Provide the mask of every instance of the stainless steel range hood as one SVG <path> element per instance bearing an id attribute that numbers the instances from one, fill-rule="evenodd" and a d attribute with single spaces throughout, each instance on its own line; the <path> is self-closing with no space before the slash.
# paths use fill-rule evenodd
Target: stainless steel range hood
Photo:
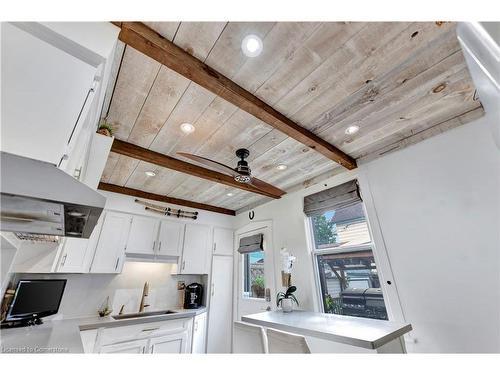
<path id="1" fill-rule="evenodd" d="M 104 207 L 106 199 L 101 195 L 86 185 L 67 174 L 52 164 L 12 154 L 1 152 L 0 166 L 1 172 L 0 192 L 1 204 L 0 230 L 25 234 L 47 235 L 86 238 L 90 236 Z"/>

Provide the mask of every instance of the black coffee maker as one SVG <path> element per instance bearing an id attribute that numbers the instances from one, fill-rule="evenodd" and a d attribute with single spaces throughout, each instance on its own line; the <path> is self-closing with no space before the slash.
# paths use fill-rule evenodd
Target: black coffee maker
<path id="1" fill-rule="evenodd" d="M 185 293 L 184 306 L 185 309 L 194 309 L 198 308 L 202 306 L 203 288 L 202 284 L 196 283 L 192 283 L 187 285 L 185 289 Z"/>

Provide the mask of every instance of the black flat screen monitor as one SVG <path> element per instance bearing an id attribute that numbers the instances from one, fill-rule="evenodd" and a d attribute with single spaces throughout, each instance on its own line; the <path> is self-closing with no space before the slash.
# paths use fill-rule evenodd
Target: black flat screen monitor
<path id="1" fill-rule="evenodd" d="M 53 279 L 51 280 L 21 280 L 18 282 L 14 298 L 8 312 L 6 319 L 7 322 L 20 321 L 40 318 L 56 314 L 58 311 L 67 280 L 59 279 Z"/>

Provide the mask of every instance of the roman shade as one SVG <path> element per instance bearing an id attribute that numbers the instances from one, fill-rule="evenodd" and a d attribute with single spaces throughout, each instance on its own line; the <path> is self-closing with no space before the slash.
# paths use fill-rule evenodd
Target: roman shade
<path id="1" fill-rule="evenodd" d="M 253 235 L 246 237 L 242 237 L 240 240 L 238 251 L 239 253 L 244 254 L 259 251 L 263 251 L 263 235 L 264 234 L 261 233 Z"/>
<path id="2" fill-rule="evenodd" d="M 341 209 L 362 201 L 361 200 L 358 187 L 357 180 L 353 180 L 348 182 L 314 194 L 304 197 L 304 212 L 306 216 L 311 217 L 320 215 L 328 211 Z"/>

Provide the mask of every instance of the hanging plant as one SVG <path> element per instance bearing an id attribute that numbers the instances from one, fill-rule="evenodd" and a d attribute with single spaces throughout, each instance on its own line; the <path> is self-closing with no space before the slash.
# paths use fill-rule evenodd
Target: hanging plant
<path id="1" fill-rule="evenodd" d="M 103 120 L 98 129 L 97 133 L 110 137 L 112 136 L 114 131 L 112 125 L 106 122 L 106 120 Z"/>

